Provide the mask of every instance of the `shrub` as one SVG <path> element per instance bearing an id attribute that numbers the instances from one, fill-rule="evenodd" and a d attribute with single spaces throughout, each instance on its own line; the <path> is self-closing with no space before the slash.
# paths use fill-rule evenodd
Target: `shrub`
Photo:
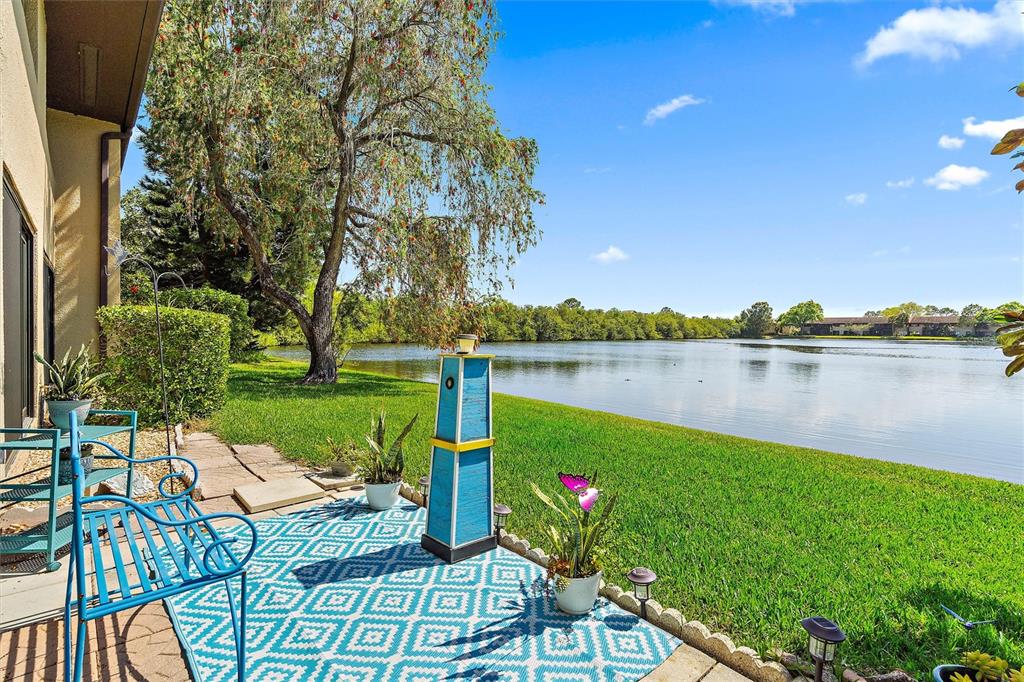
<path id="1" fill-rule="evenodd" d="M 232 361 L 251 360 L 259 351 L 259 345 L 255 342 L 253 324 L 249 314 L 249 303 L 242 297 L 223 290 L 207 287 L 194 289 L 178 287 L 160 290 L 160 306 L 176 307 L 222 314 L 229 317 L 231 337 L 230 357 Z M 147 274 L 136 272 L 128 272 L 121 275 L 121 301 L 123 305 L 151 305 L 153 300 L 151 279 Z"/>
<path id="2" fill-rule="evenodd" d="M 169 413 L 172 421 L 176 422 L 209 415 L 223 405 L 226 396 L 230 341 L 230 323 L 225 315 L 193 310 L 161 307 L 161 312 Z M 137 410 L 142 424 L 158 423 L 162 418 L 159 359 L 154 310 L 151 306 L 118 306 L 99 308 L 97 316 L 106 345 L 104 389 L 110 403 L 119 407 Z"/>
<path id="3" fill-rule="evenodd" d="M 161 305 L 222 314 L 230 319 L 230 361 L 241 361 L 250 359 L 259 352 L 258 347 L 254 342 L 254 331 L 252 322 L 248 314 L 249 304 L 244 298 L 229 292 L 208 287 L 194 289 L 180 288 L 162 290 L 160 294 Z"/>
<path id="4" fill-rule="evenodd" d="M 149 276 L 140 272 L 126 272 L 122 271 L 121 278 L 121 301 L 122 305 L 151 305 L 153 300 L 152 293 L 152 282 Z"/>

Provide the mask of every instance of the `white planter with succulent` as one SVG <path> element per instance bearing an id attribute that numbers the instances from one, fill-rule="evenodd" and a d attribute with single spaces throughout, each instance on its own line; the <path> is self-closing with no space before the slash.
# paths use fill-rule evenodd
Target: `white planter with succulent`
<path id="1" fill-rule="evenodd" d="M 46 375 L 46 384 L 44 395 L 50 420 L 54 426 L 64 432 L 69 430 L 70 415 L 73 411 L 77 415 L 79 424 L 83 424 L 98 392 L 98 382 L 105 374 L 93 374 L 93 363 L 87 346 L 83 344 L 74 358 L 70 356 L 70 348 L 61 360 L 55 363 L 50 363 L 37 352 L 34 358 L 44 367 Z"/>
<path id="2" fill-rule="evenodd" d="M 608 528 L 608 522 L 618 496 L 613 494 L 596 514 L 591 515 L 601 494 L 596 486 L 596 474 L 589 477 L 560 473 L 559 480 L 573 495 L 572 500 L 560 495 L 552 499 L 531 482 L 532 489 L 539 499 L 559 515 L 560 524 L 547 526 L 546 532 L 552 549 L 548 566 L 548 579 L 554 580 L 556 605 L 561 611 L 574 615 L 582 615 L 592 610 L 598 596 L 602 574 L 596 558 L 600 543 Z"/>
<path id="3" fill-rule="evenodd" d="M 371 433 L 365 436 L 369 448 L 355 456 L 355 470 L 364 481 L 367 503 L 374 510 L 381 511 L 391 508 L 398 502 L 404 466 L 403 441 L 410 433 L 419 415 L 414 416 L 390 446 L 386 446 L 386 414 L 382 411 L 373 423 Z"/>

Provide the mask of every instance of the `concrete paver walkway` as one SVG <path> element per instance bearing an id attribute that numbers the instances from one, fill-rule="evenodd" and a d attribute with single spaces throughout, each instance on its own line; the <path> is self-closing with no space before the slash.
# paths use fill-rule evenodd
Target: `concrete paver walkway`
<path id="1" fill-rule="evenodd" d="M 63 626 L 61 619 L 68 565 L 65 560 L 60 570 L 52 573 L 0 572 L 0 669 L 3 682 L 33 682 L 63 679 Z M 192 679 L 183 653 L 163 603 L 155 602 L 89 623 L 84 680 L 179 682 Z M 211 434 L 198 433 L 188 436 L 180 454 L 193 460 L 199 468 L 203 512 L 245 512 L 231 494 L 236 485 L 304 476 L 308 470 L 283 460 L 271 446 L 227 446 Z M 647 682 L 744 682 L 748 678 L 684 643 L 659 667 L 643 679 Z M 361 487 L 347 490 L 326 492 L 320 499 L 249 515 L 253 520 L 281 516 L 339 499 L 360 496 Z"/>

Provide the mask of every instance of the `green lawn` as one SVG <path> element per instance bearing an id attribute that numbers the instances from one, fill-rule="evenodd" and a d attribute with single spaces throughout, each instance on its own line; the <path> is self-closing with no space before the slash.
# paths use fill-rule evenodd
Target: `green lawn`
<path id="1" fill-rule="evenodd" d="M 513 507 L 509 530 L 540 543 L 539 527 L 546 514 L 527 486 L 531 479 L 549 491 L 557 489 L 556 471 L 600 471 L 603 489 L 620 492 L 617 527 L 604 561 L 607 578 L 625 586 L 624 573 L 634 565 L 648 565 L 661 577 L 654 590 L 659 601 L 764 653 L 776 647 L 798 652 L 805 643 L 798 619 L 818 613 L 837 619 L 850 638 L 841 650 L 842 663 L 866 672 L 902 668 L 923 679 L 934 664 L 954 658 L 959 647 L 984 648 L 1017 664 L 1024 662 L 1024 486 L 711 433 L 505 395 L 495 395 L 496 499 Z M 428 438 L 434 422 L 435 386 L 364 373 L 344 372 L 337 385 L 314 387 L 297 386 L 304 365 L 281 361 L 233 367 L 227 404 L 212 422 L 217 434 L 233 443 L 273 442 L 287 457 L 310 462 L 325 460 L 325 438 L 362 440 L 374 409 L 387 408 L 394 429 L 417 412 L 421 417 L 408 443 L 406 479 L 413 482 L 428 471 Z M 969 619 L 997 618 L 1000 628 L 983 627 L 968 636 L 939 611 L 943 602 Z"/>

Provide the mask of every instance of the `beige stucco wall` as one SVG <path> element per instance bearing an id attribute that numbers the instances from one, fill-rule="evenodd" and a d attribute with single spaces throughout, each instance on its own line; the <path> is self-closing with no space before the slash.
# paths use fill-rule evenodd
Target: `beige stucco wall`
<path id="1" fill-rule="evenodd" d="M 98 327 L 94 313 L 100 303 L 100 286 L 106 286 L 106 279 L 101 276 L 100 259 L 100 180 L 101 134 L 108 132 L 119 132 L 117 125 L 49 108 L 47 112 L 47 126 L 53 177 L 53 221 L 56 244 L 55 264 L 56 284 L 55 310 L 56 338 L 56 353 L 59 358 L 67 348 L 77 349 L 81 343 L 91 344 L 94 352 L 98 349 Z M 120 156 L 120 142 L 113 139 L 110 144 L 110 189 L 109 193 L 110 243 L 119 238 Z M 111 290 L 110 303 L 117 302 L 116 290 Z"/>
<path id="2" fill-rule="evenodd" d="M 19 201 L 35 238 L 35 273 L 42 273 L 45 255 L 53 253 L 54 243 L 51 218 L 52 176 L 49 169 L 45 101 L 46 84 L 45 27 L 42 2 L 38 0 L 8 0 L 0 3 L 0 162 L 5 180 Z M 43 326 L 42 303 L 43 279 L 40 275 L 36 280 L 35 297 L 36 305 L 36 350 L 42 350 Z M 0 243 L 0 275 L 6 259 Z M 4 413 L 2 384 L 0 384 L 0 414 Z M 37 367 L 37 382 L 42 382 L 42 370 Z M 3 330 L 0 324 L 0 348 L 3 347 Z M 4 292 L 0 289 L 0 310 L 2 306 Z M 0 221 L 3 209 L 0 201 Z"/>

